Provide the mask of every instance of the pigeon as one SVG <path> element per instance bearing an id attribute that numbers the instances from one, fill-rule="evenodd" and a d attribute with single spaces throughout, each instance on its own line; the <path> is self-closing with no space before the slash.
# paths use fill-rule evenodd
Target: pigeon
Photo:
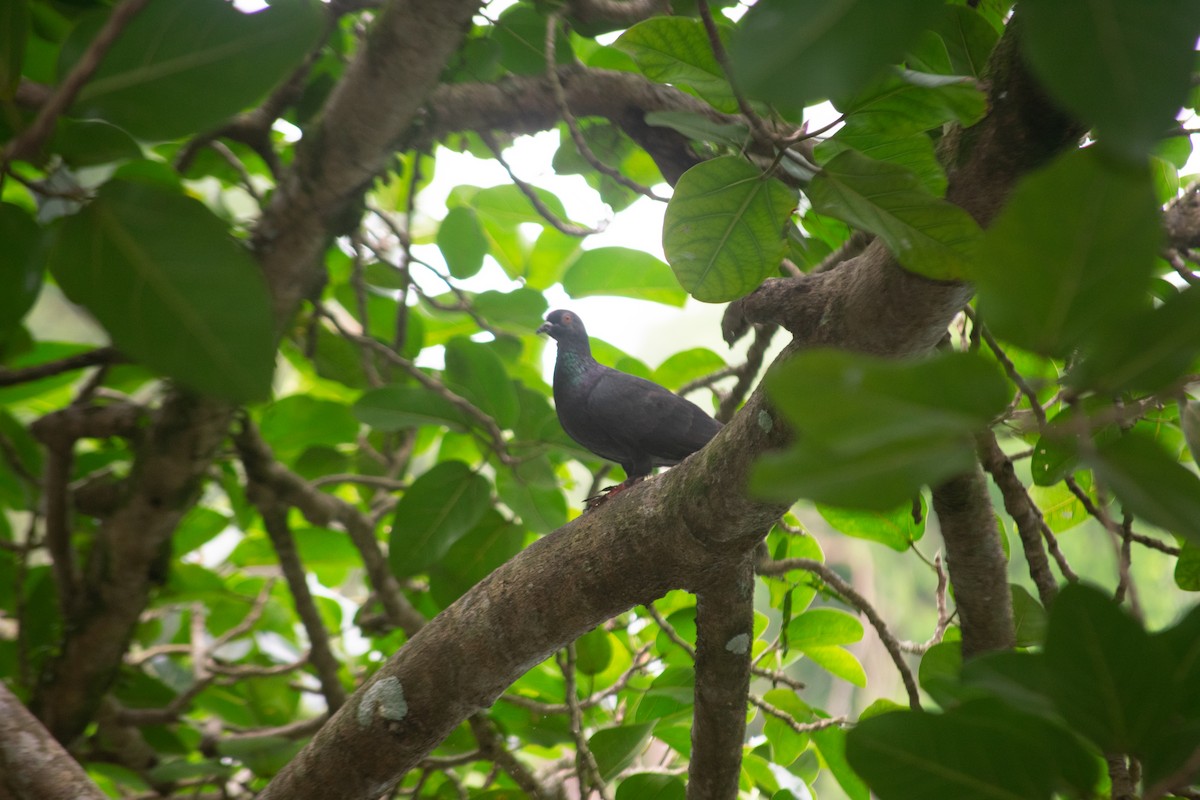
<path id="1" fill-rule="evenodd" d="M 723 425 L 691 402 L 652 382 L 600 364 L 592 357 L 588 335 L 580 317 L 572 311 L 554 310 L 536 332 L 547 333 L 557 341 L 557 355 L 553 378 L 553 393 L 560 425 L 572 439 L 596 455 L 621 465 L 627 476 L 623 483 L 605 490 L 610 496 L 642 480 L 656 467 L 674 465 L 706 445 Z M 587 506 L 589 510 L 598 504 L 592 497 Z"/>

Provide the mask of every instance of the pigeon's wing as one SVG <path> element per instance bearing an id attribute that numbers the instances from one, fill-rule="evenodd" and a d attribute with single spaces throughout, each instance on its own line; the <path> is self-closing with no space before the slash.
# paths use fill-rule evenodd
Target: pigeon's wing
<path id="1" fill-rule="evenodd" d="M 648 380 L 607 368 L 593 386 L 587 400 L 589 416 L 596 426 L 602 427 L 615 443 L 629 452 L 631 460 L 650 465 L 667 465 L 676 463 L 705 445 L 722 426 L 693 403 Z"/>

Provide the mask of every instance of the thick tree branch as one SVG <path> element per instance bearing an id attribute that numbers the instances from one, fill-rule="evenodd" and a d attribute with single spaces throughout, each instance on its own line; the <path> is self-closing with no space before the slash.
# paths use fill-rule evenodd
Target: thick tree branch
<path id="1" fill-rule="evenodd" d="M 687 795 L 690 800 L 722 800 L 737 796 L 745 729 L 747 699 L 750 679 L 751 647 L 753 643 L 753 601 L 754 575 L 751 554 L 745 551 L 739 561 L 714 563 L 711 582 L 697 592 L 696 624 L 697 628 L 695 703 Z"/>
<path id="2" fill-rule="evenodd" d="M 103 800 L 107 796 L 98 789 L 76 761 L 9 690 L 0 680 L 0 796 L 14 800 L 46 800 L 50 798 L 72 798 L 78 800 Z"/>
<path id="3" fill-rule="evenodd" d="M 955 477 L 933 489 L 933 503 L 946 547 L 947 563 L 963 632 L 962 650 L 964 659 L 996 650 L 1012 649 L 1016 640 L 1006 572 L 1007 562 L 1000 543 L 996 520 L 982 471 L 977 468 L 971 472 Z"/>

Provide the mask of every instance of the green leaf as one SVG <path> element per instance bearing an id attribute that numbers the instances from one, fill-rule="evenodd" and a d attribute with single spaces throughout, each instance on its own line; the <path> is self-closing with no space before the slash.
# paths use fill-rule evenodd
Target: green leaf
<path id="1" fill-rule="evenodd" d="M 765 0 L 756 4 L 746 15 L 730 41 L 730 55 L 737 78 L 747 92 L 763 99 L 799 108 L 819 100 L 845 96 L 855 92 L 872 79 L 888 64 L 898 60 L 909 43 L 935 18 L 943 5 L 941 0 L 848 0 L 834 4 L 813 0 Z"/>
<path id="2" fill-rule="evenodd" d="M 853 151 L 845 151 L 829 162 L 811 183 L 807 193 L 816 211 L 842 220 L 856 227 L 880 235 L 904 267 L 921 275 L 941 280 L 960 279 L 965 275 L 979 237 L 979 228 L 972 218 L 960 208 L 927 192 L 916 175 L 897 165 L 873 160 Z"/>
<path id="3" fill-rule="evenodd" d="M 571 299 L 597 295 L 620 296 L 652 301 L 682 307 L 688 297 L 668 265 L 648 253 L 623 247 L 614 246 L 585 250 L 567 270 L 562 279 L 563 288 Z"/>
<path id="4" fill-rule="evenodd" d="M 548 533 L 567 523 L 567 502 L 557 477 L 548 461 L 544 458 L 526 460 L 510 468 L 498 469 L 496 475 L 496 488 L 501 500 L 514 511 L 529 530 L 539 533 Z"/>
<path id="5" fill-rule="evenodd" d="M 1200 590 L 1200 546 L 1185 542 L 1176 561 L 1173 575 L 1176 585 L 1182 590 L 1195 592 Z"/>
<path id="6" fill-rule="evenodd" d="M 1010 584 L 1010 590 L 1017 647 L 1031 647 L 1039 645 L 1044 641 L 1047 623 L 1046 612 L 1039 602 L 1023 587 L 1017 584 Z"/>
<path id="7" fill-rule="evenodd" d="M 933 29 L 944 42 L 953 74 L 982 77 L 990 55 L 999 37 L 998 33 L 980 14 L 976 9 L 963 5 L 947 5 L 933 25 Z"/>
<path id="8" fill-rule="evenodd" d="M 756 167 L 735 156 L 725 156 L 702 162 L 691 168 L 679 179 L 667 209 L 664 222 L 663 245 L 667 260 L 685 290 L 697 299 L 706 302 L 724 302 L 744 295 L 756 288 L 764 278 L 776 272 L 785 250 L 784 230 L 796 202 L 794 194 L 778 181 L 764 176 Z"/>
<path id="9" fill-rule="evenodd" d="M 544 74 L 546 67 L 545 46 L 546 16 L 528 5 L 519 4 L 505 10 L 500 16 L 491 33 L 492 40 L 499 45 L 501 64 L 513 73 L 525 75 Z M 572 48 L 561 27 L 556 36 L 555 61 L 560 64 L 569 63 L 572 59 Z"/>
<path id="10" fill-rule="evenodd" d="M 749 134 L 749 125 L 737 123 L 718 123 L 698 113 L 679 111 L 652 111 L 644 115 L 644 121 L 647 125 L 670 128 L 692 139 L 717 143 L 739 148 L 746 140 Z"/>
<path id="11" fill-rule="evenodd" d="M 653 722 L 635 725 L 624 725 L 601 729 L 591 736 L 588 743 L 591 751 L 596 760 L 602 779 L 608 781 L 616 777 L 643 749 L 653 728 Z"/>
<path id="12" fill-rule="evenodd" d="M 842 647 L 834 645 L 827 646 L 811 646 L 804 649 L 805 656 L 832 674 L 858 687 L 865 687 L 867 683 L 866 673 L 858 659 L 849 651 Z"/>
<path id="13" fill-rule="evenodd" d="M 792 619 L 788 627 L 788 641 L 790 647 L 802 650 L 812 647 L 845 644 L 860 641 L 863 635 L 863 626 L 856 617 L 846 612 L 832 608 L 814 608 L 806 611 Z"/>
<path id="14" fill-rule="evenodd" d="M 218 124 L 263 98 L 276 84 L 289 75 L 316 43 L 324 21 L 320 4 L 301 0 L 279 3 L 254 14 L 243 14 L 223 0 L 156 0 L 133 18 L 100 63 L 99 69 L 78 95 L 71 113 L 84 117 L 99 116 L 146 140 L 174 139 Z M 102 24 L 103 17 L 94 16 L 81 23 L 64 46 L 64 52 L 80 53 Z M 63 63 L 59 71 L 63 76 L 73 64 Z"/>
<path id="15" fill-rule="evenodd" d="M 1121 328 L 1132 313 L 1146 306 L 1146 293 L 1160 242 L 1159 214 L 1147 170 L 1120 166 L 1103 158 L 1094 150 L 1072 151 L 1021 182 L 992 227 L 985 233 L 973 279 L 977 283 L 980 315 L 995 334 L 1019 346 L 1043 354 L 1061 357 L 1107 328 Z"/>
<path id="16" fill-rule="evenodd" d="M 547 302 L 542 292 L 526 287 L 521 287 L 509 292 L 502 292 L 491 290 L 481 292 L 472 299 L 475 311 L 497 327 L 516 330 L 523 333 L 532 333 L 542 324 L 543 318 L 548 308 Z"/>
<path id="17" fill-rule="evenodd" d="M 1152 639 L 1140 625 L 1097 589 L 1080 584 L 1070 584 L 1058 595 L 1051 610 L 1044 651 L 1049 671 L 1049 691 L 1064 718 L 1105 752 L 1146 753 L 1146 747 L 1175 712 L 1176 698 L 1170 682 L 1162 679 L 1169 674 L 1169 661 L 1160 643 Z"/>
<path id="18" fill-rule="evenodd" d="M 345 404 L 329 400 L 323 400 L 304 395 L 292 395 L 271 403 L 264 411 L 260 423 L 260 430 L 265 440 L 278 454 L 297 455 L 306 448 L 315 445 L 335 445 L 353 442 L 360 427 L 351 411 Z"/>
<path id="19" fill-rule="evenodd" d="M 858 133 L 848 126 L 838 131 L 834 136 L 817 145 L 815 155 L 818 163 L 825 164 L 847 149 L 852 149 L 875 161 L 886 162 L 902 168 L 916 176 L 922 189 L 936 197 L 944 196 L 947 185 L 947 178 L 936 156 L 932 140 L 927 134 L 919 133 L 901 137 L 888 133 Z"/>
<path id="20" fill-rule="evenodd" d="M 477 273 L 482 266 L 484 257 L 488 250 L 488 244 L 475 213 L 472 209 L 460 206 L 450 209 L 438 228 L 437 237 L 437 244 L 443 255 L 452 276 L 459 279 L 469 278 Z"/>
<path id="21" fill-rule="evenodd" d="M 839 532 L 850 536 L 879 542 L 899 552 L 904 552 L 923 536 L 926 516 L 922 513 L 920 522 L 914 519 L 914 505 L 910 502 L 894 508 L 875 511 L 850 510 L 828 506 L 818 505 L 817 510 L 826 521 Z M 923 498 L 919 505 L 924 509 Z"/>
<path id="22" fill-rule="evenodd" d="M 632 58 L 645 76 L 658 83 L 688 86 L 717 109 L 728 112 L 737 111 L 737 105 L 727 79 L 714 57 L 708 36 L 701 21 L 681 16 L 657 16 L 640 22 L 626 30 L 614 44 Z"/>
<path id="23" fill-rule="evenodd" d="M 783 720 L 774 715 L 763 712 L 762 716 L 763 722 L 763 733 L 771 747 L 772 761 L 780 766 L 786 767 L 792 764 L 807 748 L 809 737 L 796 731 Z M 772 689 L 763 694 L 763 699 L 779 710 L 783 711 L 800 723 L 811 722 L 814 716 L 812 709 L 802 701 L 795 691 L 788 689 Z"/>
<path id="24" fill-rule="evenodd" d="M 1172 533 L 1186 537 L 1194 544 L 1200 544 L 1200 478 L 1166 453 L 1160 446 L 1147 436 L 1134 432 L 1103 445 L 1090 460 L 1096 477 L 1112 490 L 1127 510 Z"/>
<path id="25" fill-rule="evenodd" d="M 105 327 L 117 347 L 133 359 L 201 391 L 239 402 L 261 399 L 269 392 L 275 352 L 274 317 L 258 264 L 226 232 L 225 225 L 200 202 L 149 184 L 113 180 L 103 186 L 95 199 L 79 213 L 63 220 L 53 231 L 47 262 L 67 296 L 89 309 Z"/>
<path id="26" fill-rule="evenodd" d="M 693 348 L 678 352 L 669 357 L 656 368 L 653 375 L 654 382 L 676 391 L 687 382 L 706 376 L 721 370 L 727 366 L 726 362 L 716 353 L 706 348 Z"/>
<path id="27" fill-rule="evenodd" d="M 1160 307 L 1140 310 L 1125 325 L 1109 327 L 1103 331 L 1101 336 L 1085 343 L 1085 357 L 1069 375 L 1067 383 L 1074 388 L 1104 394 L 1113 394 L 1130 390 L 1153 393 L 1177 381 L 1190 370 L 1200 350 L 1200 291 L 1193 288 L 1170 296 Z"/>
<path id="28" fill-rule="evenodd" d="M 142 147 L 123 129 L 102 120 L 81 120 L 61 119 L 58 124 L 50 146 L 53 151 L 75 168 L 143 158 Z"/>
<path id="29" fill-rule="evenodd" d="M 436 465 L 416 479 L 402 497 L 396 507 L 389 543 L 389 563 L 396 577 L 407 577 L 423 571 L 443 557 L 453 544 L 477 524 L 490 505 L 490 487 L 487 480 L 460 461 L 447 461 Z"/>
<path id="30" fill-rule="evenodd" d="M 952 706 L 958 692 L 958 679 L 962 664 L 961 641 L 943 641 L 934 645 L 921 656 L 917 676 L 920 687 L 925 691 L 937 702 L 946 707 Z"/>
<path id="31" fill-rule="evenodd" d="M 508 523 L 495 509 L 488 509 L 475 526 L 452 545 L 441 560 L 429 567 L 430 591 L 439 608 L 445 608 L 523 548 L 527 535 L 519 526 Z"/>
<path id="32" fill-rule="evenodd" d="M 390 385 L 366 391 L 353 406 L 352 411 L 358 420 L 378 430 L 395 431 L 427 425 L 446 426 L 453 430 L 464 431 L 470 426 L 464 414 L 448 401 L 424 388 L 404 385 Z"/>
<path id="33" fill-rule="evenodd" d="M 615 796 L 616 800 L 685 800 L 686 790 L 683 782 L 679 777 L 660 773 L 635 773 L 624 778 L 618 786 Z"/>
<path id="34" fill-rule="evenodd" d="M 869 791 L 867 785 L 850 766 L 845 754 L 847 732 L 839 727 L 830 727 L 812 732 L 811 737 L 819 752 L 823 761 L 850 800 L 869 800 Z"/>
<path id="35" fill-rule="evenodd" d="M 493 418 L 501 428 L 511 428 L 516 421 L 519 412 L 515 387 L 499 357 L 488 346 L 462 338 L 453 338 L 445 344 L 445 374 L 449 383 L 476 406 Z"/>
<path id="36" fill-rule="evenodd" d="M 1066 731 L 1038 717 L 1018 712 L 995 701 L 975 701 L 940 715 L 900 710 L 865 719 L 847 734 L 846 753 L 849 763 L 882 800 L 1049 800 L 1059 791 L 1071 788 L 1075 795 L 1088 796 L 1098 776 L 1096 762 Z"/>
<path id="37" fill-rule="evenodd" d="M 39 227 L 32 217 L 20 207 L 9 203 L 0 203 L 0 240 L 6 244 L 0 250 L 0 346 L 14 332 L 35 301 L 41 289 L 43 268 L 36 257 L 40 235 Z"/>
<path id="38" fill-rule="evenodd" d="M 1022 42 L 1033 69 L 1054 97 L 1098 130 L 1100 141 L 1134 158 L 1142 158 L 1173 125 L 1175 116 L 1189 94 L 1195 58 L 1194 48 L 1200 32 L 1200 6 L 1190 0 L 1146 0 L 1133 4 L 1116 0 L 1039 0 L 1022 5 L 1024 25 Z"/>
<path id="39" fill-rule="evenodd" d="M 0 100 L 11 101 L 20 82 L 30 19 L 28 0 L 12 0 L 0 8 Z"/>
<path id="40" fill-rule="evenodd" d="M 845 126 L 853 135 L 886 134 L 897 137 L 932 130 L 954 120 L 968 127 L 979 121 L 987 111 L 987 99 L 973 79 L 951 75 L 936 75 L 901 69 L 895 69 L 853 96 L 837 101 L 837 108 L 847 117 Z"/>

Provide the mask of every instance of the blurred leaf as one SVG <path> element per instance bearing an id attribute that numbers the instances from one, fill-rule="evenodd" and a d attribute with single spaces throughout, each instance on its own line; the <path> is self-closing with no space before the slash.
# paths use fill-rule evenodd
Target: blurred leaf
<path id="1" fill-rule="evenodd" d="M 647 125 L 671 128 L 691 139 L 718 143 L 733 147 L 738 147 L 745 142 L 749 134 L 749 125 L 736 123 L 718 123 L 698 113 L 679 111 L 653 111 L 643 115 Z"/>
<path id="2" fill-rule="evenodd" d="M 1068 374 L 1067 384 L 1076 389 L 1108 394 L 1132 390 L 1151 393 L 1167 387 L 1188 373 L 1200 351 L 1200 291 L 1195 288 L 1179 292 L 1168 298 L 1160 307 L 1141 309 L 1123 325 L 1108 327 L 1084 345 L 1085 358 Z"/>
<path id="3" fill-rule="evenodd" d="M 437 244 L 443 255 L 452 276 L 459 279 L 469 278 L 477 273 L 482 266 L 484 257 L 488 250 L 488 244 L 475 213 L 472 209 L 460 206 L 450 209 L 438 228 L 437 237 Z"/>
<path id="4" fill-rule="evenodd" d="M 452 545 L 441 560 L 429 567 L 430 591 L 441 609 L 446 607 L 523 548 L 526 534 L 520 527 L 509 523 L 494 509 L 488 509 L 475 526 Z"/>
<path id="5" fill-rule="evenodd" d="M 833 5 L 816 0 L 767 0 L 755 4 L 732 37 L 729 50 L 734 69 L 744 90 L 757 97 L 797 108 L 828 98 L 845 96 L 859 90 L 888 64 L 898 60 L 909 43 L 935 18 L 942 6 L 941 0 L 849 0 Z"/>
<path id="6" fill-rule="evenodd" d="M 1048 800 L 1059 791 L 1070 789 L 1077 795 L 1087 796 L 1098 777 L 1097 762 L 1067 732 L 1038 717 L 1020 713 L 994 701 L 976 701 L 939 715 L 902 710 L 865 719 L 847 734 L 847 759 L 882 800 L 920 799 L 925 800 Z"/>
<path id="7" fill-rule="evenodd" d="M 919 274 L 939 280 L 962 279 L 979 238 L 979 228 L 972 218 L 960 208 L 927 192 L 916 175 L 899 166 L 870 159 L 852 150 L 846 150 L 828 162 L 809 187 L 808 196 L 818 212 L 839 218 L 856 227 L 880 235 L 904 267 Z"/>
<path id="8" fill-rule="evenodd" d="M 539 327 L 548 308 L 546 300 L 542 292 L 526 287 L 521 287 L 509 292 L 502 292 L 490 290 L 479 293 L 471 301 L 476 312 L 497 327 L 515 330 L 522 333 L 532 333 Z"/>
<path id="9" fill-rule="evenodd" d="M 784 253 L 784 229 L 797 202 L 794 194 L 776 179 L 765 177 L 757 168 L 738 157 L 726 156 L 701 162 L 687 171 L 679 180 L 667 208 L 663 231 L 663 246 L 668 261 L 685 290 L 702 302 L 723 302 L 742 296 L 756 288 L 764 278 L 776 272 Z"/>
<path id="10" fill-rule="evenodd" d="M 858 659 L 848 650 L 842 647 L 834 645 L 826 646 L 811 646 L 804 649 L 805 656 L 832 674 L 858 687 L 865 687 L 867 683 L 866 673 Z"/>
<path id="11" fill-rule="evenodd" d="M 0 203 L 0 240 L 6 244 L 0 251 L 0 345 L 4 344 L 10 334 L 14 332 L 35 301 L 41 289 L 43 266 L 36 257 L 40 236 L 40 230 L 33 217 L 20 207 L 9 203 Z"/>
<path id="12" fill-rule="evenodd" d="M 714 352 L 705 348 L 693 348 L 673 354 L 663 361 L 653 373 L 653 381 L 677 392 L 685 383 L 721 371 L 727 366 L 726 362 Z"/>
<path id="13" fill-rule="evenodd" d="M 490 486 L 485 478 L 471 470 L 469 466 L 459 461 L 440 462 L 416 479 L 401 498 L 396 507 L 389 543 L 389 563 L 396 577 L 407 577 L 423 571 L 440 560 L 455 542 L 461 538 L 477 524 L 490 505 Z"/>
<path id="14" fill-rule="evenodd" d="M 980 120 L 986 111 L 986 97 L 974 80 L 956 75 L 935 75 L 909 70 L 895 69 L 889 71 L 880 79 L 854 95 L 837 101 L 835 105 L 846 117 L 845 129 L 853 135 L 884 134 L 897 137 L 928 131 L 953 120 L 968 126 Z"/>
<path id="15" fill-rule="evenodd" d="M 274 316 L 258 263 L 226 233 L 224 224 L 198 201 L 148 184 L 112 180 L 103 186 L 95 199 L 79 213 L 60 222 L 52 232 L 48 263 L 67 296 L 88 308 L 106 328 L 116 346 L 133 359 L 201 391 L 238 402 L 262 399 L 269 392 L 275 353 Z"/>
<path id="16" fill-rule="evenodd" d="M 549 463 L 543 458 L 526 460 L 511 468 L 498 469 L 496 475 L 496 488 L 501 500 L 517 514 L 528 529 L 537 533 L 548 533 L 567 523 L 567 503 L 558 479 Z"/>
<path id="17" fill-rule="evenodd" d="M 1103 159 L 1095 150 L 1072 151 L 1022 181 L 991 228 L 985 233 L 973 279 L 977 282 L 980 314 L 995 334 L 1029 350 L 1061 358 L 1076 346 L 1108 328 L 1124 328 L 1130 315 L 1147 305 L 1146 292 L 1161 238 L 1157 206 L 1146 170 L 1122 166 Z"/>
<path id="18" fill-rule="evenodd" d="M 279 454 L 285 456 L 297 455 L 307 447 L 319 444 L 334 445 L 354 442 L 359 426 L 350 410 L 345 404 L 329 400 L 323 400 L 304 395 L 291 395 L 275 401 L 265 408 L 260 423 L 260 432 L 268 444 Z"/>
<path id="19" fill-rule="evenodd" d="M 1195 58 L 1194 48 L 1200 33 L 1200 6 L 1189 0 L 1147 0 L 1134 4 L 1113 0 L 1039 0 L 1023 5 L 1024 34 L 1022 44 L 1033 69 L 1052 95 L 1070 110 L 1098 128 L 1100 141 L 1134 158 L 1143 157 L 1170 128 L 1189 91 Z"/>
<path id="20" fill-rule="evenodd" d="M 30 15 L 27 0 L 12 0 L 0 8 L 0 100 L 11 101 L 21 78 L 26 42 L 29 31 Z"/>
<path id="21" fill-rule="evenodd" d="M 493 418 L 501 428 L 511 428 L 516 421 L 518 414 L 517 397 L 514 385 L 499 357 L 488 346 L 462 338 L 454 338 L 447 342 L 445 348 L 445 375 L 449 384 L 479 408 Z"/>
<path id="22" fill-rule="evenodd" d="M 787 450 L 762 457 L 752 473 L 751 487 L 759 495 L 789 502 L 800 495 L 824 504 L 888 511 L 910 500 L 923 485 L 936 483 L 970 467 L 975 460 L 972 435 L 1006 407 L 1010 391 L 995 367 L 974 354 L 949 354 L 918 362 L 891 361 L 833 350 L 807 350 L 793 357 L 766 379 L 769 396 L 799 435 Z"/>
<path id="23" fill-rule="evenodd" d="M 1195 592 L 1200 590 L 1200 546 L 1185 542 L 1176 562 L 1173 575 L 1177 587 L 1183 590 Z"/>
<path id="24" fill-rule="evenodd" d="M 1047 623 L 1046 612 L 1039 602 L 1023 587 L 1017 584 L 1010 584 L 1010 591 L 1017 647 L 1031 647 L 1039 645 L 1044 641 Z"/>
<path id="25" fill-rule="evenodd" d="M 872 160 L 890 163 L 915 175 L 922 190 L 936 197 L 942 197 L 945 193 L 947 181 L 944 171 L 936 156 L 931 138 L 926 133 L 917 133 L 899 138 L 891 133 L 857 133 L 848 126 L 838 131 L 833 137 L 818 144 L 814 153 L 819 164 L 825 164 L 850 147 Z"/>
<path id="26" fill-rule="evenodd" d="M 84 117 L 99 116 L 146 140 L 172 139 L 215 126 L 255 103 L 294 69 L 317 42 L 324 18 L 319 4 L 300 0 L 277 4 L 254 14 L 244 14 L 222 0 L 157 0 L 133 18 L 106 54 L 94 76 L 86 83 L 76 98 L 72 113 Z M 79 53 L 104 21 L 103 16 L 91 16 L 79 25 L 64 48 L 64 53 Z M 63 76 L 73 65 L 69 60 L 59 66 Z"/>
<path id="27" fill-rule="evenodd" d="M 827 767 L 850 800 L 868 800 L 869 792 L 867 785 L 849 765 L 845 753 L 847 731 L 835 726 L 812 732 L 811 737 Z"/>
<path id="28" fill-rule="evenodd" d="M 1145 746 L 1175 712 L 1176 700 L 1171 682 L 1162 680 L 1169 672 L 1167 656 L 1162 647 L 1108 597 L 1095 588 L 1080 584 L 1069 584 L 1058 594 L 1051 611 L 1044 650 L 1049 673 L 1049 691 L 1065 720 L 1105 752 L 1145 753 Z"/>
<path id="29" fill-rule="evenodd" d="M 528 5 L 520 4 L 505 9 L 500 15 L 491 33 L 491 40 L 499 46 L 501 64 L 515 75 L 540 75 L 546 71 L 545 42 L 547 19 L 540 11 Z M 572 58 L 572 48 L 560 25 L 556 38 L 555 61 L 559 64 L 571 63 Z"/>
<path id="30" fill-rule="evenodd" d="M 563 288 L 572 299 L 596 295 L 619 296 L 654 301 L 682 308 L 687 297 L 669 266 L 648 253 L 623 247 L 602 247 L 584 251 L 567 270 L 562 279 Z"/>
<path id="31" fill-rule="evenodd" d="M 448 401 L 424 388 L 404 385 L 393 385 L 373 389 L 364 393 L 354 405 L 352 411 L 358 420 L 379 430 L 394 431 L 425 425 L 445 425 L 454 430 L 466 430 L 469 424 L 462 412 Z"/>
<path id="32" fill-rule="evenodd" d="M 919 541 L 924 534 L 926 516 L 923 512 L 919 522 L 914 519 L 913 504 L 909 502 L 897 507 L 875 511 L 850 510 L 829 506 L 817 505 L 817 511 L 833 528 L 846 535 L 879 542 L 899 552 L 907 551 L 915 541 Z M 919 505 L 923 511 L 925 505 L 922 497 Z"/>
<path id="33" fill-rule="evenodd" d="M 615 795 L 616 800 L 685 800 L 686 790 L 683 782 L 679 777 L 660 773 L 636 773 L 622 778 Z"/>
<path id="34" fill-rule="evenodd" d="M 1152 440 L 1138 433 L 1130 433 L 1102 446 L 1090 460 L 1097 478 L 1112 490 L 1127 510 L 1172 533 L 1186 537 L 1194 544 L 1200 544 L 1200 478 L 1166 453 Z"/>
<path id="35" fill-rule="evenodd" d="M 638 725 L 624 725 L 601 729 L 588 738 L 589 748 L 596 760 L 602 779 L 608 781 L 616 777 L 644 749 L 653 727 L 652 722 Z"/>
<path id="36" fill-rule="evenodd" d="M 737 111 L 737 104 L 723 71 L 714 58 L 708 36 L 701 21 L 679 16 L 655 16 L 637 23 L 624 32 L 613 45 L 631 56 L 645 76 L 658 83 L 688 86 L 718 110 L 732 112 Z"/>
<path id="37" fill-rule="evenodd" d="M 944 42 L 953 74 L 982 77 L 988 60 L 999 37 L 998 33 L 981 15 L 977 9 L 963 5 L 946 5 L 932 27 Z"/>
<path id="38" fill-rule="evenodd" d="M 53 151 L 74 167 L 83 167 L 142 158 L 143 154 L 141 148 L 133 138 L 123 129 L 102 120 L 73 120 L 64 118 L 59 122 L 50 146 Z"/>

